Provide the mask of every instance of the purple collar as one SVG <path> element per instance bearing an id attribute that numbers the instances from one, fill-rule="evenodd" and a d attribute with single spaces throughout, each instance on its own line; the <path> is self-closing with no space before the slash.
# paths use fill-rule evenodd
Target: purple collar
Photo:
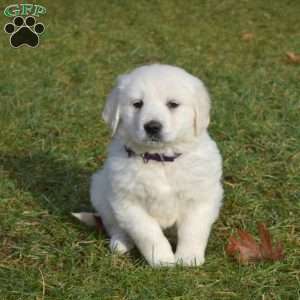
<path id="1" fill-rule="evenodd" d="M 163 155 L 165 154 L 153 153 L 149 153 L 147 152 L 143 154 L 137 154 L 131 149 L 126 146 L 124 146 L 125 150 L 127 153 L 129 158 L 132 157 L 140 157 L 143 159 L 144 163 L 148 163 L 149 159 L 150 160 L 161 162 L 172 162 L 180 156 L 181 156 L 181 153 L 175 153 L 175 155 L 171 156 Z"/>

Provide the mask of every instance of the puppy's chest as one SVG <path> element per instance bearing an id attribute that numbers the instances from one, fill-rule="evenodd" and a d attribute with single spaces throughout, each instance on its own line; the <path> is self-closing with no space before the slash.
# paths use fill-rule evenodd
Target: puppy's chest
<path id="1" fill-rule="evenodd" d="M 172 168 L 166 167 L 157 162 L 150 162 L 147 164 L 131 165 L 126 168 L 126 180 L 120 177 L 119 183 L 129 196 L 132 201 L 136 201 L 140 205 L 152 216 L 159 222 L 161 226 L 165 228 L 173 225 L 176 221 L 180 204 L 178 190 L 178 186 L 176 186 L 176 176 L 174 172 L 172 172 Z"/>

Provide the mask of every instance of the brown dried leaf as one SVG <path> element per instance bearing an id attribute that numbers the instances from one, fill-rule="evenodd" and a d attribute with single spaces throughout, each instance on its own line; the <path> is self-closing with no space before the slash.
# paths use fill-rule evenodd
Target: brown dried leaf
<path id="1" fill-rule="evenodd" d="M 266 224 L 259 224 L 258 226 L 259 234 L 261 242 L 260 246 L 260 250 L 264 258 L 273 256 L 272 255 L 272 242 L 270 234 L 265 225 Z"/>
<path id="2" fill-rule="evenodd" d="M 239 239 L 232 236 L 229 237 L 229 242 L 226 248 L 227 254 L 236 258 L 240 263 L 244 264 L 265 260 L 271 260 L 273 261 L 282 259 L 284 257 L 283 252 L 283 247 L 281 243 L 277 244 L 274 248 L 272 245 L 272 240 L 269 232 L 267 229 L 265 224 L 259 224 L 258 228 L 260 235 L 261 242 L 259 245 L 251 234 L 243 230 L 238 230 Z"/>
<path id="3" fill-rule="evenodd" d="M 230 236 L 229 239 L 229 243 L 227 244 L 226 251 L 228 255 L 233 256 L 235 255 L 238 250 L 239 252 L 239 244 L 240 244 L 238 240 L 232 236 Z"/>
<path id="4" fill-rule="evenodd" d="M 300 64 L 300 54 L 297 54 L 293 52 L 286 52 L 288 62 L 294 64 Z"/>
<path id="5" fill-rule="evenodd" d="M 247 232 L 242 230 L 238 230 L 238 234 L 240 238 L 241 239 L 237 239 L 231 236 L 229 239 L 229 242 L 226 250 L 228 255 L 233 256 L 241 263 L 246 264 L 249 262 L 252 262 L 260 259 L 261 257 L 260 249 L 254 238 L 248 233 Z"/>
<path id="6" fill-rule="evenodd" d="M 252 32 L 244 32 L 246 33 L 242 33 L 242 37 L 241 37 L 243 41 L 250 41 L 254 39 L 255 38 L 255 34 Z"/>
<path id="7" fill-rule="evenodd" d="M 263 258 L 266 260 L 273 260 L 273 261 L 282 259 L 284 257 L 283 250 L 283 245 L 280 243 L 276 244 L 273 248 L 272 241 L 272 240 L 269 232 L 265 224 L 259 224 L 258 227 L 261 242 L 260 246 L 260 250 Z"/>

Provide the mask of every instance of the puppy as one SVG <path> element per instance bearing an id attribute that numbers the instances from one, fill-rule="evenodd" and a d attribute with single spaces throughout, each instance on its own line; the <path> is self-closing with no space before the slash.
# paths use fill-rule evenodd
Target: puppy
<path id="1" fill-rule="evenodd" d="M 188 266 L 200 265 L 204 262 L 205 250 L 212 225 L 218 216 L 222 202 L 223 192 L 221 183 L 222 161 L 218 148 L 207 132 L 209 121 L 210 101 L 208 93 L 202 82 L 182 69 L 174 66 L 155 64 L 137 68 L 130 73 L 120 76 L 116 85 L 108 97 L 103 113 L 103 119 L 111 128 L 114 136 L 103 169 L 93 174 L 90 191 L 92 204 L 101 217 L 106 230 L 110 238 L 110 249 L 119 253 L 125 253 L 136 245 L 149 264 L 153 266 L 172 266 L 178 263 Z M 177 246 L 175 254 L 163 231 L 175 225 L 177 232 Z"/>

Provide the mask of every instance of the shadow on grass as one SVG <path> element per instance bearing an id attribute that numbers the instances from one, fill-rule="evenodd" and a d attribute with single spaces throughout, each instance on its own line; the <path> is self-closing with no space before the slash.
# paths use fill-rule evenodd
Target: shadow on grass
<path id="1" fill-rule="evenodd" d="M 53 155 L 52 153 L 43 152 L 26 155 L 6 155 L 0 154 L 0 164 L 8 174 L 10 179 L 14 181 L 17 188 L 24 193 L 30 193 L 31 197 L 35 200 L 42 209 L 46 209 L 51 214 L 71 218 L 70 212 L 75 211 L 93 211 L 89 199 L 89 182 L 92 172 L 91 170 L 81 168 L 72 162 Z M 130 257 L 136 262 L 142 260 L 138 250 L 135 249 L 130 252 Z M 94 231 L 95 229 L 82 225 L 82 229 L 86 231 Z M 101 237 L 105 239 L 108 237 L 102 232 Z M 73 217 L 72 219 L 75 223 L 79 224 Z"/>
<path id="2" fill-rule="evenodd" d="M 71 161 L 58 157 L 51 153 L 42 152 L 40 153 L 31 153 L 27 155 L 0 155 L 0 163 L 9 176 L 15 183 L 18 189 L 24 192 L 30 193 L 33 198 L 39 203 L 42 208 L 46 209 L 51 213 L 57 215 L 69 215 L 71 211 L 78 210 L 89 207 L 90 211 L 88 188 L 89 190 L 89 180 L 91 175 L 91 171 L 85 170 L 76 165 Z"/>
<path id="3" fill-rule="evenodd" d="M 53 155 L 54 154 L 44 152 L 21 156 L 21 155 L 0 155 L 0 163 L 8 174 L 10 179 L 14 181 L 19 190 L 26 193 L 30 193 L 31 197 L 44 209 L 46 209 L 49 213 L 54 215 L 71 217 L 70 213 L 73 211 L 91 211 L 93 210 L 89 202 L 89 182 L 92 170 L 82 169 L 75 165 L 70 161 L 62 159 Z M 136 248 L 130 251 L 130 256 L 134 262 L 145 262 Z M 167 235 L 175 252 L 176 238 L 172 229 L 167 232 Z M 83 225 L 85 231 L 93 230 Z M 102 238 L 106 239 L 108 237 L 102 232 Z"/>

